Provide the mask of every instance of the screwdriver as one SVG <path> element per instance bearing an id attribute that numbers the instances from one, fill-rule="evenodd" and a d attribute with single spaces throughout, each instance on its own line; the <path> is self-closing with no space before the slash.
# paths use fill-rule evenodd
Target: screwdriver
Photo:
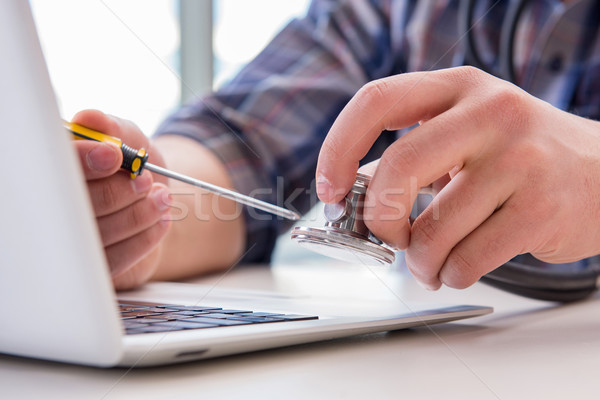
<path id="1" fill-rule="evenodd" d="M 123 160 L 121 168 L 129 172 L 132 179 L 134 179 L 143 172 L 144 169 L 200 188 L 245 205 L 292 220 L 299 220 L 301 215 L 290 210 L 241 194 L 237 192 L 190 177 L 147 162 L 149 155 L 145 148 L 137 149 L 133 148 L 123 143 L 120 139 L 71 122 L 63 121 L 64 127 L 72 134 L 75 139 L 82 139 L 108 143 L 111 143 L 120 148 L 123 155 Z"/>

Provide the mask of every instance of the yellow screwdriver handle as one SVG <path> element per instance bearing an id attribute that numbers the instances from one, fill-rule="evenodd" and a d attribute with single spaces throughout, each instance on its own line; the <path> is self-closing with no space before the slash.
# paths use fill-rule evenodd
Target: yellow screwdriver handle
<path id="1" fill-rule="evenodd" d="M 144 148 L 137 150 L 126 145 L 119 139 L 71 122 L 63 121 L 65 128 L 73 135 L 74 139 L 83 140 L 89 140 L 114 144 L 122 150 L 123 160 L 121 167 L 129 172 L 132 179 L 141 174 L 148 159 L 149 155 Z"/>

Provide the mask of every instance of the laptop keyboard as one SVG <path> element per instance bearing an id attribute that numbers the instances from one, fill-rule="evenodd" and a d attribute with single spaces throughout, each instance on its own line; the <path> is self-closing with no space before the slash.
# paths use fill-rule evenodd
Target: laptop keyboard
<path id="1" fill-rule="evenodd" d="M 127 300 L 119 302 L 122 320 L 127 334 L 137 334 L 163 332 L 193 329 L 213 328 L 263 323 L 286 322 L 318 319 L 317 316 L 260 312 L 255 312 L 248 310 L 225 309 L 217 307 L 162 304 Z"/>

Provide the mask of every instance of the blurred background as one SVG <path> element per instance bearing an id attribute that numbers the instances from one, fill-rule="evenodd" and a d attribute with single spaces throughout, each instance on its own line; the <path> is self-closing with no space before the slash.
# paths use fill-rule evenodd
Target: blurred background
<path id="1" fill-rule="evenodd" d="M 96 108 L 132 120 L 138 124 L 147 135 L 151 135 L 163 118 L 184 100 L 221 85 L 259 52 L 271 38 L 293 18 L 305 15 L 309 0 L 167 0 L 31 0 L 34 15 L 63 117 L 68 118 L 83 108 Z"/>

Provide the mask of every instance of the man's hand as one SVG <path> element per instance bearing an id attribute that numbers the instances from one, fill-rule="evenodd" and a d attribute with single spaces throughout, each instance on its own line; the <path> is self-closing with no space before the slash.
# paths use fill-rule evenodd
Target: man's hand
<path id="1" fill-rule="evenodd" d="M 127 172 L 119 170 L 122 162 L 122 153 L 115 145 L 82 140 L 74 141 L 87 182 L 93 207 L 115 287 L 120 290 L 134 287 L 148 280 L 154 273 L 158 265 L 160 248 L 159 244 L 169 230 L 170 222 L 169 216 L 170 194 L 163 178 L 156 177 L 156 181 L 148 171 L 132 180 Z M 126 144 L 135 148 L 145 147 L 150 155 L 149 162 L 160 165 L 164 165 L 162 158 L 156 150 L 151 148 L 148 140 L 134 124 L 96 111 L 83 111 L 74 116 L 73 122 L 121 139 Z"/>
<path id="2" fill-rule="evenodd" d="M 364 215 L 367 225 L 374 235 L 392 246 L 406 250 L 407 263 L 415 278 L 429 289 L 438 289 L 442 283 L 455 288 L 467 288 L 483 275 L 519 254 L 530 252 L 539 259 L 550 262 L 569 262 L 600 253 L 600 124 L 559 110 L 510 84 L 470 66 L 430 72 L 408 73 L 371 82 L 361 89 L 337 118 L 322 147 L 317 168 L 317 189 L 320 199 L 329 203 L 339 201 L 351 188 L 359 163 L 382 131 L 420 125 L 390 146 L 381 157 L 367 193 Z M 413 203 L 420 188 L 441 182 L 445 184 L 430 206 L 410 225 L 408 218 Z"/>

